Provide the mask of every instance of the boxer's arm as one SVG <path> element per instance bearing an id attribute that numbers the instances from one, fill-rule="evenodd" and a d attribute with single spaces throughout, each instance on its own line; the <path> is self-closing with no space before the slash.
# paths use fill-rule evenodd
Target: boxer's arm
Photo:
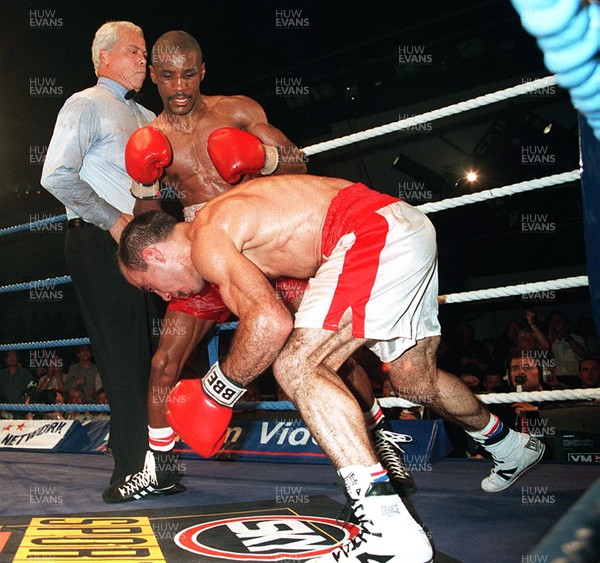
<path id="1" fill-rule="evenodd" d="M 277 147 L 278 161 L 276 169 L 271 173 L 275 175 L 282 174 L 304 174 L 307 172 L 306 159 L 305 155 L 278 129 L 269 124 L 258 123 L 245 128 L 246 131 L 256 136 L 262 141 L 264 145 Z"/>
<path id="2" fill-rule="evenodd" d="M 274 289 L 262 272 L 249 260 L 243 256 L 233 241 L 224 230 L 204 228 L 202 232 L 202 238 L 194 241 L 192 251 L 193 262 L 200 275 L 219 286 L 221 296 L 225 304 L 240 319 L 226 359 L 221 364 L 221 369 L 226 376 L 242 385 L 247 385 L 272 364 L 285 343 L 293 327 L 291 314 L 277 297 Z"/>
<path id="3" fill-rule="evenodd" d="M 273 174 L 303 174 L 307 173 L 306 157 L 290 139 L 279 129 L 268 123 L 265 111 L 256 101 L 244 96 L 235 96 L 234 98 L 240 101 L 239 106 L 239 112 L 235 114 L 239 127 L 254 135 L 260 139 L 264 145 L 278 148 L 278 161 L 277 166 Z"/>
<path id="4" fill-rule="evenodd" d="M 238 326 L 227 357 L 224 361 L 215 363 L 203 379 L 186 379 L 180 381 L 169 395 L 166 419 L 175 432 L 196 452 L 205 458 L 215 454 L 224 443 L 234 404 L 245 392 L 244 388 L 273 362 L 292 329 L 291 317 L 280 301 L 276 299 L 273 289 L 262 273 L 230 244 L 222 244 L 217 257 L 206 254 L 200 258 L 195 265 L 199 272 L 212 271 L 212 281 L 219 284 L 221 295 L 226 305 L 239 316 Z M 215 265 L 223 261 L 222 266 Z"/>
<path id="5" fill-rule="evenodd" d="M 230 309 L 236 313 L 239 319 L 238 326 L 232 341 L 228 355 L 222 364 L 223 372 L 246 386 L 271 365 L 283 347 L 293 327 L 292 317 L 285 306 L 277 298 L 273 288 L 264 275 L 252 263 L 239 253 L 225 253 L 224 257 L 227 264 L 227 274 L 223 276 L 219 285 L 223 299 Z"/>
<path id="6" fill-rule="evenodd" d="M 133 214 L 135 217 L 149 211 L 161 211 L 161 201 L 159 198 L 155 199 L 140 199 L 136 198 L 134 205 Z"/>
<path id="7" fill-rule="evenodd" d="M 214 324 L 215 320 L 199 318 L 179 311 L 167 310 L 162 322 L 158 347 L 152 358 L 150 377 L 150 384 L 148 402 L 148 420 L 150 427 L 161 428 L 167 425 L 165 414 L 167 397 L 176 383 L 186 362 L 190 355 Z"/>
<path id="8" fill-rule="evenodd" d="M 48 147 L 41 178 L 41 185 L 69 209 L 87 222 L 92 223 L 105 230 L 109 230 L 116 222 L 122 213 L 97 194 L 89 184 L 81 178 L 79 174 L 85 157 L 95 140 L 94 133 L 99 127 L 98 121 L 99 117 L 91 101 L 84 98 L 78 97 L 68 99 L 58 115 L 53 135 Z"/>

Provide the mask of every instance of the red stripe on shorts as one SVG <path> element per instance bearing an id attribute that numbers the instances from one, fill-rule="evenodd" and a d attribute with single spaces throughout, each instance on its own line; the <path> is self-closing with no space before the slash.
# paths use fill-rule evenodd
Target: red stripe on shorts
<path id="1" fill-rule="evenodd" d="M 385 245 L 389 226 L 387 220 L 377 213 L 373 213 L 371 217 L 355 231 L 356 239 L 355 243 L 346 253 L 343 266 L 329 310 L 325 318 L 324 328 L 337 328 L 340 318 L 348 307 L 352 307 L 352 335 L 358 338 L 365 338 L 365 320 L 366 306 L 369 300 L 377 275 L 381 251 Z"/>

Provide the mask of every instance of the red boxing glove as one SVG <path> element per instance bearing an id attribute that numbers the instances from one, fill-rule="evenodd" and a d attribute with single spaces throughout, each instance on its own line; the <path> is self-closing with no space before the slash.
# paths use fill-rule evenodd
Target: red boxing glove
<path id="1" fill-rule="evenodd" d="M 125 148 L 125 164 L 127 172 L 134 179 L 131 190 L 133 195 L 140 199 L 155 197 L 158 191 L 157 181 L 163 174 L 164 168 L 170 164 L 172 157 L 172 151 L 167 137 L 159 130 L 151 126 L 146 126 L 135 131 L 130 137 Z"/>
<path id="2" fill-rule="evenodd" d="M 197 453 L 203 457 L 210 457 L 216 454 L 225 441 L 226 433 L 232 414 L 232 408 L 236 401 L 244 394 L 246 390 L 225 376 L 216 363 L 202 380 L 196 379 L 187 379 L 179 381 L 169 395 L 168 400 L 167 421 L 176 433 Z"/>
<path id="3" fill-rule="evenodd" d="M 279 151 L 277 147 L 263 144 L 256 136 L 236 128 L 226 127 L 215 130 L 209 135 L 207 148 L 210 158 L 222 178 L 228 183 L 233 185 L 239 182 L 244 175 L 254 175 L 260 172 L 263 176 L 270 174 L 276 170 L 279 163 Z"/>

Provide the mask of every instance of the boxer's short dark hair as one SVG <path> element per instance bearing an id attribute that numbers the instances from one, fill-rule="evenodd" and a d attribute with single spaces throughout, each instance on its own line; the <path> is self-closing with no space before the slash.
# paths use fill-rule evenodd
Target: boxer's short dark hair
<path id="1" fill-rule="evenodd" d="M 118 249 L 118 258 L 121 264 L 129 270 L 147 271 L 148 265 L 142 254 L 144 249 L 154 244 L 165 241 L 173 231 L 177 222 L 175 218 L 168 214 L 161 211 L 150 211 L 136 217 L 126 226 L 122 233 Z"/>

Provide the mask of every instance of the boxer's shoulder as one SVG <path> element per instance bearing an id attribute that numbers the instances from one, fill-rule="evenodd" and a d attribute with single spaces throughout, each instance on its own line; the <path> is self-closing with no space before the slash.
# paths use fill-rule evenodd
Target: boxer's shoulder
<path id="1" fill-rule="evenodd" d="M 212 96 L 214 99 L 207 103 L 207 106 L 219 112 L 224 112 L 232 116 L 252 114 L 257 111 L 263 111 L 259 103 L 245 95 L 232 95 L 230 96 Z"/>

